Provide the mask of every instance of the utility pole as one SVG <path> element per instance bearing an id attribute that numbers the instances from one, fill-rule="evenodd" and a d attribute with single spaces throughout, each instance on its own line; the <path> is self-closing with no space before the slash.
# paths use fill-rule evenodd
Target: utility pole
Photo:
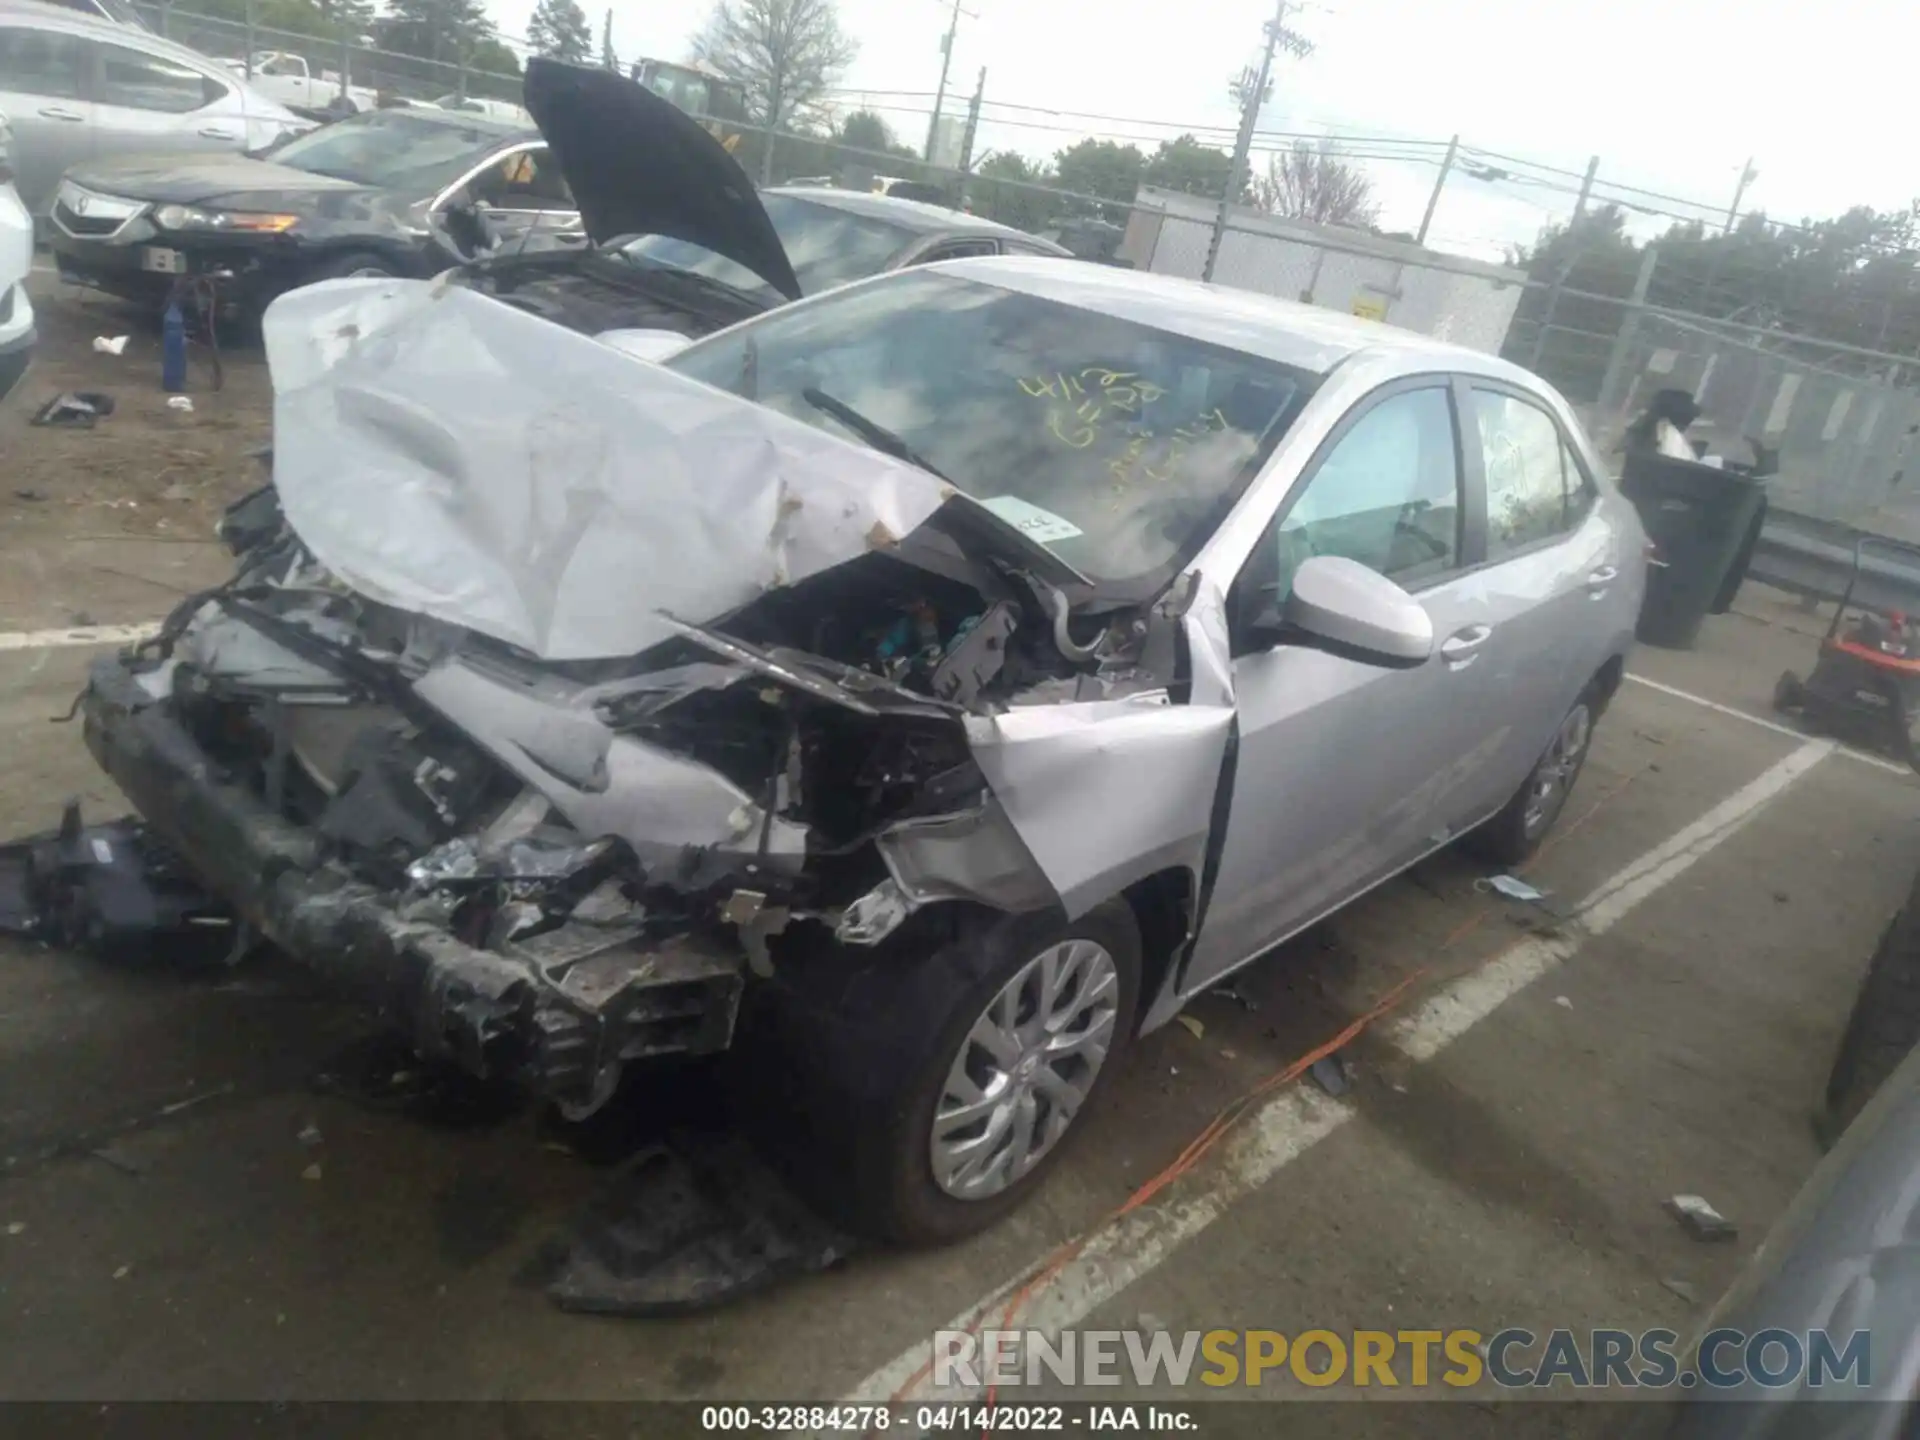
<path id="1" fill-rule="evenodd" d="M 1439 202 L 1442 190 L 1457 159 L 1460 136 L 1456 134 L 1450 139 L 1440 171 L 1432 191 L 1416 236 L 1416 244 L 1424 245 Z"/>
<path id="2" fill-rule="evenodd" d="M 1709 250 L 1707 267 L 1694 305 L 1701 313 L 1712 314 L 1714 308 L 1713 293 L 1719 276 L 1724 247 L 1716 245 Z M 1723 227 L 1723 236 L 1730 236 L 1738 218 L 1739 207 L 1748 186 L 1759 175 L 1750 157 L 1743 167 Z"/>
<path id="3" fill-rule="evenodd" d="M 1202 276 L 1203 281 L 1212 282 L 1233 201 L 1245 188 L 1252 139 L 1270 80 L 1274 54 L 1283 34 L 1289 0 L 1278 0 L 1275 15 L 1268 27 L 1258 74 L 1244 101 L 1227 182 L 1220 199 Z"/>
<path id="4" fill-rule="evenodd" d="M 972 12 L 963 11 L 959 0 L 953 0 L 949 28 L 942 40 L 941 46 L 943 57 L 942 69 L 931 116 L 925 150 L 925 157 L 928 162 L 932 162 L 949 76 L 953 47 L 957 34 L 959 20 L 964 13 L 973 19 Z"/>
<path id="5" fill-rule="evenodd" d="M 1579 243 L 1575 232 L 1589 200 L 1600 160 L 1598 155 L 1592 157 L 1585 173 L 1569 224 L 1569 256 L 1551 283 L 1544 312 L 1537 328 L 1527 368 L 1537 370 L 1543 353 L 1546 338 L 1566 282 L 1579 255 Z"/>
<path id="6" fill-rule="evenodd" d="M 978 121 L 982 104 L 987 70 L 982 66 L 977 80 L 976 89 L 969 105 L 966 123 L 963 132 L 958 167 L 961 173 L 957 202 L 964 210 L 969 202 L 968 190 L 970 181 L 973 150 L 976 141 Z"/>
<path id="7" fill-rule="evenodd" d="M 1759 176 L 1751 156 L 1744 165 L 1731 203 L 1728 210 L 1724 227 L 1725 233 L 1730 234 L 1737 220 L 1738 210 L 1747 186 Z"/>

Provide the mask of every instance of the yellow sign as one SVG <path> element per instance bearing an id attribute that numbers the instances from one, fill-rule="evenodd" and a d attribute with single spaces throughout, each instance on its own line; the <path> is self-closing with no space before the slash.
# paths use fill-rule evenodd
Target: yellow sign
<path id="1" fill-rule="evenodd" d="M 1351 312 L 1359 317 L 1379 322 L 1385 322 L 1389 302 L 1385 299 L 1369 295 L 1361 295 L 1354 298 L 1351 305 Z"/>

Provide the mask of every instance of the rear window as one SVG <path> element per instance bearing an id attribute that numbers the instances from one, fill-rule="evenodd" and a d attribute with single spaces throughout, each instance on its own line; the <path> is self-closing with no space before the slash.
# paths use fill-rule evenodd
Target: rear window
<path id="1" fill-rule="evenodd" d="M 788 256 L 803 293 L 812 294 L 880 272 L 914 239 L 914 231 L 792 195 L 766 193 L 760 197 Z M 647 236 L 625 247 L 626 257 L 638 263 L 664 265 L 700 273 L 756 295 L 772 304 L 783 299 L 749 270 L 694 243 L 660 236 Z"/>

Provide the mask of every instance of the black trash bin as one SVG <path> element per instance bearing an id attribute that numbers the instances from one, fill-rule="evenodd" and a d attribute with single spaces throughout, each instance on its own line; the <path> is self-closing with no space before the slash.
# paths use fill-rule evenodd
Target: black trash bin
<path id="1" fill-rule="evenodd" d="M 1751 537 L 1765 507 L 1766 485 L 1753 475 L 1653 453 L 1629 454 L 1622 473 L 1622 490 L 1636 508 L 1656 551 L 1636 632 L 1642 642 L 1664 648 L 1691 649 L 1707 614 L 1726 607 L 1718 603 L 1738 583 L 1734 573 L 1751 556 Z"/>

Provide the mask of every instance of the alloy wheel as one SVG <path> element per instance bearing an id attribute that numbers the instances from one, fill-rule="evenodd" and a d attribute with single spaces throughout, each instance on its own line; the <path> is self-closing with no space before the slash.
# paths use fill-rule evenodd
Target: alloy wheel
<path id="1" fill-rule="evenodd" d="M 1528 836 L 1538 835 L 1556 818 L 1578 773 L 1591 737 L 1592 717 L 1589 707 L 1583 700 L 1569 712 L 1531 777 L 1523 819 Z"/>
<path id="2" fill-rule="evenodd" d="M 944 1192 L 962 1200 L 982 1200 L 1001 1193 L 1032 1171 L 1062 1140 L 1090 1091 L 1112 1045 L 1120 995 L 1119 974 L 1111 953 L 1091 939 L 1073 938 L 1051 946 L 1028 961 L 987 1004 L 961 1042 L 936 1103 L 930 1138 L 933 1178 Z"/>

